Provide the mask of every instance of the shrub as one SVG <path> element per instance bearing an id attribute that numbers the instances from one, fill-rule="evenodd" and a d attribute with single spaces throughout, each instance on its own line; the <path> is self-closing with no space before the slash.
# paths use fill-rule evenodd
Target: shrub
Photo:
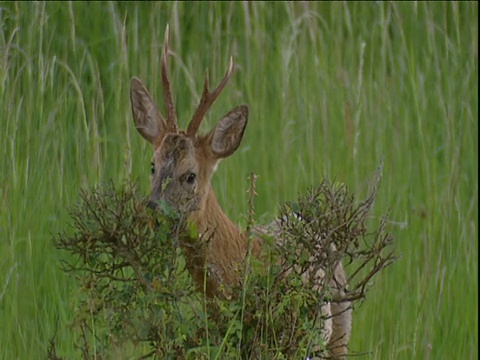
<path id="1" fill-rule="evenodd" d="M 359 301 L 363 299 L 374 275 L 394 261 L 394 253 L 387 249 L 392 242 L 392 236 L 385 231 L 386 217 L 382 218 L 374 231 L 367 231 L 367 216 L 375 199 L 378 182 L 377 177 L 367 200 L 358 203 L 345 186 L 324 181 L 294 202 L 281 204 L 279 220 L 266 227 L 249 227 L 252 237 L 268 233 L 275 236 L 263 235 L 264 248 L 262 260 L 247 255 L 242 282 L 232 289 L 230 299 L 208 299 L 193 286 L 179 244 L 193 244 L 197 236 L 195 226 L 183 220 L 173 210 L 162 204 L 162 212 L 150 210 L 134 184 L 129 183 L 117 190 L 112 183 L 82 191 L 79 202 L 70 211 L 72 221 L 69 230 L 55 237 L 55 246 L 65 253 L 62 269 L 75 275 L 79 283 L 73 326 L 81 356 L 85 359 L 112 358 L 204 359 L 217 358 L 248 358 L 261 359 L 307 358 L 319 341 L 318 330 L 325 318 L 318 304 L 329 301 Z M 329 291 L 336 263 L 343 259 L 347 267 L 349 290 L 335 298 Z M 321 270 L 324 275 L 320 292 L 302 282 L 298 273 Z M 50 359 L 59 359 L 54 338 L 47 353 Z"/>

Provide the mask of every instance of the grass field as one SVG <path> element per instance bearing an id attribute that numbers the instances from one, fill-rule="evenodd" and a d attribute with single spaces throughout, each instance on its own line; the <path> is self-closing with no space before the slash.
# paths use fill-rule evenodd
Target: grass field
<path id="1" fill-rule="evenodd" d="M 180 122 L 185 125 L 196 107 L 202 89 L 205 69 L 209 69 L 212 83 L 220 80 L 232 54 L 236 63 L 233 78 L 205 120 L 204 130 L 236 104 L 245 103 L 250 107 L 249 124 L 239 151 L 220 166 L 212 182 L 224 210 L 237 222 L 245 223 L 249 172 L 258 173 L 256 211 L 259 222 L 272 220 L 279 202 L 292 199 L 325 177 L 346 183 L 351 190 L 363 196 L 377 166 L 383 162 L 383 177 L 375 208 L 378 216 L 391 208 L 391 229 L 401 258 L 378 278 L 365 302 L 355 309 L 351 351 L 365 353 L 364 359 L 477 359 L 478 351 L 478 4 L 465 2 L 365 3 L 189 3 L 50 3 L 0 3 L 0 359 L 41 359 L 55 330 L 61 354 L 74 359 L 73 337 L 67 326 L 73 314 L 75 282 L 58 268 L 61 255 L 53 248 L 52 235 L 66 228 L 68 217 L 66 209 L 78 199 L 79 188 L 109 181 L 138 180 L 147 193 L 151 150 L 134 129 L 129 100 L 130 77 L 139 76 L 155 96 L 161 100 L 160 55 L 166 23 L 170 23 L 171 43 L 170 73 Z"/>

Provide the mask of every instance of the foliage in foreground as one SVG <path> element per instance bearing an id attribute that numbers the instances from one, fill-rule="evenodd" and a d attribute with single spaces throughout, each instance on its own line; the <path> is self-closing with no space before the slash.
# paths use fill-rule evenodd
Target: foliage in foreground
<path id="1" fill-rule="evenodd" d="M 279 220 L 272 225 L 275 238 L 264 236 L 263 262 L 250 256 L 245 262 L 243 281 L 232 291 L 232 299 L 207 299 L 195 289 L 186 267 L 179 245 L 191 244 L 197 236 L 194 226 L 181 221 L 176 213 L 165 207 L 161 214 L 151 211 L 133 184 L 128 184 L 117 190 L 111 183 L 82 192 L 80 201 L 71 211 L 71 229 L 55 238 L 55 247 L 65 251 L 64 270 L 75 275 L 79 283 L 75 316 L 71 329 L 77 336 L 77 345 L 83 359 L 104 358 L 208 359 L 213 358 L 304 358 L 311 355 L 313 346 L 319 343 L 319 325 L 325 320 L 318 303 L 349 300 L 354 304 L 364 298 L 374 275 L 394 261 L 394 252 L 387 250 L 393 239 L 385 230 L 386 218 L 381 219 L 375 230 L 366 230 L 367 217 L 375 198 L 379 179 L 375 180 L 367 200 L 360 202 L 342 185 L 334 185 L 324 181 L 293 203 L 282 204 Z M 332 297 L 328 287 L 334 279 L 335 263 L 343 258 L 349 277 L 349 290 L 342 296 Z M 325 273 L 320 293 L 302 282 L 297 274 L 320 270 Z M 58 359 L 54 337 L 47 352 L 50 359 Z M 267 227 L 248 228 L 256 235 Z"/>

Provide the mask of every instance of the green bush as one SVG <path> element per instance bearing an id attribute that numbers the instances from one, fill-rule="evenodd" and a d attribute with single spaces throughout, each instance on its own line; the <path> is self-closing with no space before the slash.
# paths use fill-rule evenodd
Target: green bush
<path id="1" fill-rule="evenodd" d="M 315 347 L 323 347 L 318 335 L 325 316 L 320 310 L 319 302 L 350 300 L 354 302 L 364 298 L 372 277 L 394 261 L 393 253 L 385 250 L 393 240 L 385 230 L 385 218 L 374 231 L 366 231 L 367 215 L 376 196 L 377 179 L 366 201 L 358 202 L 345 186 L 324 181 L 294 202 L 281 205 L 279 220 L 267 227 L 249 227 L 252 239 L 262 233 L 274 235 L 264 235 L 262 260 L 247 255 L 242 281 L 231 289 L 229 299 L 208 299 L 194 287 L 180 249 L 181 244 L 194 244 L 197 234 L 194 225 L 181 220 L 175 212 L 163 204 L 161 213 L 149 208 L 134 184 L 126 184 L 118 190 L 111 183 L 82 192 L 79 203 L 70 210 L 72 222 L 69 230 L 55 237 L 55 246 L 64 252 L 63 270 L 76 276 L 79 285 L 74 320 L 71 329 L 76 335 L 78 349 L 84 359 L 104 358 L 213 359 L 255 358 L 273 359 L 304 358 L 312 355 Z M 344 258 L 347 264 L 350 290 L 342 297 L 333 298 L 329 290 L 335 265 Z M 320 293 L 304 283 L 298 274 L 320 270 L 325 273 Z M 48 355 L 50 359 L 58 359 L 54 337 Z"/>

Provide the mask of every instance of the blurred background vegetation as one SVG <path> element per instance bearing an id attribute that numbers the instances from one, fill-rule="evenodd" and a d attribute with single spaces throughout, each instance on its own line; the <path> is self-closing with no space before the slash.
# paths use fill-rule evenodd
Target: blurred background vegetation
<path id="1" fill-rule="evenodd" d="M 269 222 L 277 214 L 279 202 L 293 199 L 325 178 L 342 182 L 361 197 L 366 193 L 368 180 L 383 161 L 383 177 L 374 212 L 379 215 L 391 208 L 391 231 L 395 237 L 401 259 L 378 278 L 366 301 L 355 309 L 351 350 L 366 352 L 369 359 L 476 359 L 478 357 L 478 2 L 0 2 L 0 357 L 5 359 L 37 359 L 44 353 L 59 324 L 63 326 L 73 317 L 75 281 L 58 268 L 61 255 L 53 248 L 52 235 L 65 228 L 69 217 L 66 208 L 77 201 L 80 188 L 112 180 L 119 183 L 125 179 L 139 181 L 145 192 L 148 191 L 151 148 L 134 130 L 129 101 L 129 78 L 139 76 L 158 100 L 161 109 L 160 56 L 166 24 L 170 24 L 171 48 L 174 53 L 169 66 L 180 123 L 186 125 L 198 103 L 206 68 L 210 71 L 211 84 L 220 80 L 232 54 L 236 71 L 201 128 L 206 131 L 226 112 L 239 103 L 249 104 L 249 124 L 239 151 L 221 164 L 212 183 L 227 214 L 244 225 L 247 210 L 248 173 L 258 173 L 256 211 L 259 222 Z M 63 353 L 74 352 L 72 335 L 61 327 L 56 331 Z"/>

